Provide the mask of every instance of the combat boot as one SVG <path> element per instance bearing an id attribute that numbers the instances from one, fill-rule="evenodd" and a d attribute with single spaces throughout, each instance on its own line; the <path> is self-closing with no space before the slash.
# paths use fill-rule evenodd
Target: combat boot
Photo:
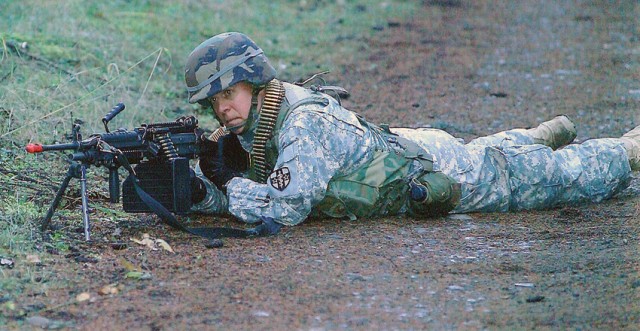
<path id="1" fill-rule="evenodd" d="M 640 126 L 636 127 L 619 138 L 623 143 L 625 149 L 626 149 L 631 169 L 635 171 L 640 170 Z"/>
<path id="2" fill-rule="evenodd" d="M 577 135 L 576 129 L 574 123 L 565 115 L 559 115 L 553 119 L 542 123 L 535 128 L 529 129 L 527 131 L 534 139 L 535 143 L 548 146 L 555 150 L 560 147 L 570 144 L 575 139 Z"/>

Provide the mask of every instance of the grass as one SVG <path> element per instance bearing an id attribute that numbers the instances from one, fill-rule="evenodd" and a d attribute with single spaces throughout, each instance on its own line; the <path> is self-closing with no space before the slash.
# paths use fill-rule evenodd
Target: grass
<path id="1" fill-rule="evenodd" d="M 414 3 L 403 1 L 372 2 L 368 1 L 242 1 L 179 2 L 163 1 L 119 1 L 99 3 L 72 0 L 62 2 L 8 1 L 1 5 L 4 18 L 0 24 L 4 46 L 2 60 L 0 97 L 3 101 L 2 138 L 49 139 L 52 126 L 61 132 L 69 129 L 71 114 L 82 117 L 90 131 L 101 129 L 100 117 L 121 100 L 130 108 L 116 120 L 123 124 L 175 118 L 177 113 L 199 111 L 198 107 L 187 105 L 183 79 L 183 66 L 187 55 L 196 45 L 215 34 L 227 31 L 243 31 L 261 45 L 279 71 L 279 76 L 286 80 L 296 80 L 323 69 L 332 70 L 347 56 L 357 56 L 357 50 L 366 47 L 361 37 L 375 33 L 375 27 L 384 26 L 389 18 L 410 16 Z M 14 44 L 27 46 L 16 51 Z M 211 118 L 207 123 L 216 123 Z"/>
<path id="2" fill-rule="evenodd" d="M 394 0 L 382 1 L 349 0 L 243 1 L 124 1 L 99 2 L 75 0 L 57 1 L 5 0 L 0 3 L 0 194 L 0 256 L 15 260 L 15 269 L 0 267 L 0 312 L 17 315 L 14 302 L 22 293 L 42 291 L 44 277 L 25 261 L 28 254 L 47 254 L 38 240 L 37 219 L 43 216 L 67 168 L 60 155 L 27 155 L 22 148 L 29 142 L 54 143 L 63 142 L 75 118 L 83 121 L 83 133 L 103 132 L 102 118 L 117 102 L 125 102 L 127 109 L 112 121 L 111 128 L 132 128 L 142 123 L 172 120 L 184 114 L 196 114 L 203 127 L 214 129 L 217 123 L 208 111 L 188 103 L 183 80 L 183 67 L 187 55 L 196 45 L 215 34 L 227 31 L 242 31 L 262 46 L 283 80 L 294 81 L 322 70 L 338 70 L 340 64 L 354 60 L 367 46 L 362 39 L 385 27 L 388 21 L 412 15 L 416 5 L 413 1 Z M 54 233 L 47 244 L 63 250 L 65 239 Z M 69 214 L 80 221 L 80 213 Z M 99 183 L 99 187 L 106 191 L 106 183 Z M 0 325 L 4 324 L 4 314 L 0 314 Z M 92 185 L 101 180 L 93 177 Z"/>

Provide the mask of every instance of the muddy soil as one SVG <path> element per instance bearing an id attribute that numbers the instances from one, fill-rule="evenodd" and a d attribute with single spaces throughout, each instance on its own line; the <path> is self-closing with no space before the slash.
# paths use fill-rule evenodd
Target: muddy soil
<path id="1" fill-rule="evenodd" d="M 18 304 L 27 314 L 15 317 L 8 328 L 53 327 L 87 330 L 405 330 L 450 329 L 640 329 L 640 187 L 635 179 L 631 187 L 614 199 L 601 204 L 572 206 L 548 211 L 495 214 L 470 214 L 423 220 L 401 217 L 350 221 L 315 218 L 272 237 L 246 240 L 225 239 L 223 248 L 207 248 L 206 241 L 172 230 L 150 215 L 119 222 L 95 221 L 92 244 L 83 243 L 79 219 L 56 221 L 67 228 L 70 248 L 64 251 L 48 250 L 55 255 L 40 262 L 38 267 L 49 272 L 52 286 L 45 291 L 26 294 Z M 634 1 L 509 2 L 507 1 L 422 1 L 422 10 L 411 19 L 389 21 L 387 25 L 372 27 L 375 32 L 361 61 L 341 63 L 330 79 L 349 89 L 353 96 L 344 103 L 372 121 L 397 126 L 433 126 L 467 139 L 515 127 L 530 127 L 559 113 L 570 115 L 578 124 L 578 141 L 593 137 L 618 136 L 640 122 L 640 5 Z M 176 253 L 135 243 L 129 238 L 142 239 L 143 233 L 166 240 Z M 194 222 L 238 226 L 232 219 L 196 218 Z"/>

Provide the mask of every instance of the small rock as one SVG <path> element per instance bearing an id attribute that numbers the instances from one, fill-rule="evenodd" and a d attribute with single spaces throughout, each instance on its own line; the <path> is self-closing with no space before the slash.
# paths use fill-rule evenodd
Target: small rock
<path id="1" fill-rule="evenodd" d="M 457 220 L 472 220 L 474 219 L 470 216 L 466 214 L 452 214 L 447 216 L 448 219 Z"/>
<path id="2" fill-rule="evenodd" d="M 532 288 L 536 286 L 532 283 L 515 283 L 515 286 L 517 287 L 521 287 Z"/>
<path id="3" fill-rule="evenodd" d="M 27 324 L 45 329 L 49 327 L 52 323 L 53 322 L 49 319 L 41 316 L 33 316 L 26 319 Z"/>
<path id="4" fill-rule="evenodd" d="M 461 286 L 457 285 L 451 285 L 447 287 L 449 290 L 456 291 L 461 291 L 465 289 Z"/>
<path id="5" fill-rule="evenodd" d="M 122 250 L 127 248 L 129 246 L 126 243 L 122 242 L 115 242 L 111 244 L 112 249 L 117 250 Z"/>
<path id="6" fill-rule="evenodd" d="M 507 93 L 503 92 L 493 92 L 495 93 L 490 93 L 490 96 L 498 98 L 505 98 L 509 95 Z"/>
<path id="7" fill-rule="evenodd" d="M 254 316 L 259 317 L 269 317 L 270 315 L 270 313 L 265 311 L 257 311 L 253 313 Z"/>
<path id="8" fill-rule="evenodd" d="M 12 259 L 6 258 L 1 257 L 0 260 L 0 265 L 6 267 L 10 268 L 10 269 L 14 267 L 14 262 Z"/>
<path id="9" fill-rule="evenodd" d="M 347 273 L 346 275 L 349 280 L 353 282 L 356 281 L 367 281 L 367 277 L 365 277 L 357 273 Z"/>
<path id="10" fill-rule="evenodd" d="M 205 243 L 205 247 L 210 249 L 213 248 L 220 248 L 224 246 L 224 242 L 220 239 L 214 239 L 210 240 Z"/>
<path id="11" fill-rule="evenodd" d="M 541 302 L 545 300 L 545 297 L 540 295 L 536 295 L 536 296 L 527 297 L 526 302 L 531 303 Z"/>
<path id="12" fill-rule="evenodd" d="M 415 232 L 418 234 L 423 235 L 421 234 L 426 234 L 430 231 L 426 228 L 421 227 L 419 228 L 415 228 Z"/>
<path id="13" fill-rule="evenodd" d="M 75 257 L 75 261 L 79 263 L 97 263 L 98 261 L 98 259 L 92 257 L 88 257 L 83 255 L 79 255 Z"/>

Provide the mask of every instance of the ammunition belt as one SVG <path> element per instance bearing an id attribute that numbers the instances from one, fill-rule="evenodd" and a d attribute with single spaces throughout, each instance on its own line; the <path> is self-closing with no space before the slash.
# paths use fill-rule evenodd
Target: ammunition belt
<path id="1" fill-rule="evenodd" d="M 268 140 L 272 138 L 272 134 L 279 114 L 281 104 L 284 99 L 285 94 L 285 90 L 281 81 L 274 79 L 267 84 L 265 96 L 261 107 L 259 120 L 254 138 L 251 156 L 251 167 L 253 167 L 256 177 L 256 181 L 260 183 L 266 183 L 267 178 L 271 170 L 267 165 L 266 152 L 266 145 Z"/>
<path id="2" fill-rule="evenodd" d="M 217 142 L 219 138 L 229 133 L 224 127 L 220 127 L 214 131 L 214 132 L 207 138 L 212 141 Z"/>

